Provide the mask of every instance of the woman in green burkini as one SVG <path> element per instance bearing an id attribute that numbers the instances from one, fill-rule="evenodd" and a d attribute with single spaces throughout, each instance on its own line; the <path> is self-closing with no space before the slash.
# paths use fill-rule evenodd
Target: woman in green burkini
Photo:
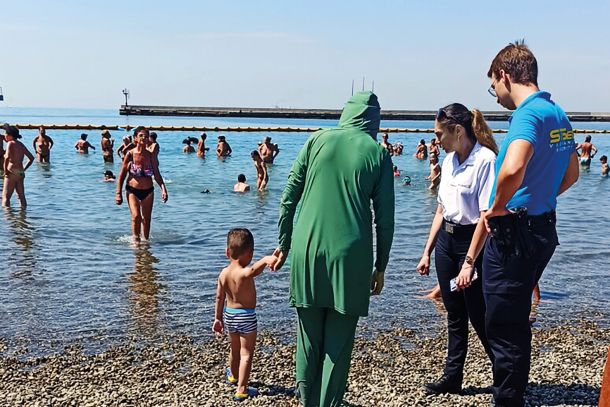
<path id="1" fill-rule="evenodd" d="M 341 403 L 346 386 L 356 326 L 359 318 L 368 315 L 370 294 L 379 294 L 382 288 L 394 230 L 394 183 L 390 155 L 375 140 L 380 125 L 380 108 L 376 96 L 370 92 L 359 92 L 350 99 L 343 110 L 338 127 L 315 132 L 306 142 L 293 164 L 280 206 L 278 260 L 274 268 L 279 270 L 291 250 L 290 304 L 297 309 L 298 323 L 296 361 L 296 382 L 298 399 L 306 406 L 337 406 Z M 376 235 L 376 262 L 373 261 L 373 242 L 371 201 L 373 206 Z M 298 217 L 293 231 L 293 219 L 299 202 L 301 203 Z"/>

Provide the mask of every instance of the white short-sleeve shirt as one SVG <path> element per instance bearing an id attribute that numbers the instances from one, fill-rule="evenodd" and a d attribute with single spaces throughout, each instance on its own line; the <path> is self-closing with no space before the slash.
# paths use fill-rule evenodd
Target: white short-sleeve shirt
<path id="1" fill-rule="evenodd" d="M 496 156 L 493 151 L 476 143 L 467 159 L 463 163 L 459 164 L 457 155 L 454 151 L 446 155 L 442 165 L 441 178 L 438 195 L 438 202 L 442 205 L 444 219 L 453 223 L 465 225 L 477 223 L 480 217 L 480 212 L 489 209 L 489 200 L 493 187 L 495 175 L 495 164 Z"/>

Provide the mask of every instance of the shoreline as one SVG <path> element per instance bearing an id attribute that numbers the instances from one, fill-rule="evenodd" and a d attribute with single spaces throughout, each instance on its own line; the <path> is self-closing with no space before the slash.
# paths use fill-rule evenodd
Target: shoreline
<path id="1" fill-rule="evenodd" d="M 173 335 L 158 344 L 144 345 L 137 341 L 128 341 L 99 353 L 87 354 L 77 345 L 66 347 L 63 352 L 44 357 L 22 358 L 4 356 L 8 347 L 0 341 L 0 399 L 7 405 L 46 405 L 57 404 L 90 406 L 101 405 L 191 405 L 214 406 L 239 404 L 231 401 L 232 388 L 224 383 L 222 376 L 228 352 L 228 344 L 224 337 L 197 343 L 188 336 Z M 471 329 L 470 350 L 466 363 L 463 395 L 426 396 L 421 384 L 441 377 L 445 355 L 446 334 L 443 323 L 435 336 L 421 335 L 412 330 L 396 328 L 379 333 L 374 337 L 358 335 L 355 344 L 345 400 L 348 406 L 395 406 L 490 405 L 491 366 Z M 602 328 L 594 321 L 581 319 L 562 326 L 533 329 L 531 379 L 526 395 L 529 405 L 597 405 L 603 368 L 610 341 L 610 328 Z M 259 388 L 261 395 L 241 404 L 263 406 L 299 406 L 293 395 L 294 381 L 294 334 L 289 332 L 292 342 L 270 333 L 260 333 L 250 383 Z"/>

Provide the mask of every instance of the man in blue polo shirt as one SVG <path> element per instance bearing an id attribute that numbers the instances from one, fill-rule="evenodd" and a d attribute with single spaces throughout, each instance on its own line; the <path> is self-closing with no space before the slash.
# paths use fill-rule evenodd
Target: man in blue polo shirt
<path id="1" fill-rule="evenodd" d="M 557 197 L 577 181 L 579 172 L 572 128 L 563 110 L 551 100 L 550 94 L 539 90 L 537 80 L 538 69 L 535 57 L 523 42 L 517 42 L 502 49 L 494 59 L 488 72 L 491 83 L 489 91 L 505 109 L 513 110 L 508 133 L 501 146 L 496 162 L 496 177 L 490 201 L 490 208 L 483 217 L 491 236 L 486 242 L 483 260 L 483 289 L 486 305 L 486 332 L 495 360 L 493 368 L 493 395 L 496 406 L 523 406 L 530 366 L 531 350 L 531 331 L 529 320 L 532 291 L 553 254 L 558 243 L 555 225 L 555 211 Z"/>

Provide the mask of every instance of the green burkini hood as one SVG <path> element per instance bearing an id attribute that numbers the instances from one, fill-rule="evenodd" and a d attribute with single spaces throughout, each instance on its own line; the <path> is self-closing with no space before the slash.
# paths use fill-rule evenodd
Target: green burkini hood
<path id="1" fill-rule="evenodd" d="M 377 97 L 373 92 L 359 92 L 352 96 L 343 109 L 339 122 L 339 127 L 344 128 L 357 128 L 367 133 L 375 139 L 379 130 L 380 124 L 380 106 Z"/>
<path id="2" fill-rule="evenodd" d="M 290 305 L 298 307 L 327 307 L 348 315 L 367 316 L 369 303 L 371 278 L 374 267 L 384 272 L 387 265 L 394 232 L 394 183 L 391 160 L 387 150 L 378 145 L 374 138 L 379 130 L 380 108 L 376 96 L 370 92 L 359 92 L 351 98 L 344 108 L 338 127 L 313 133 L 302 148 L 294 162 L 280 204 L 279 245 L 282 250 L 291 254 Z M 373 206 L 377 256 L 373 257 L 373 218 L 371 202 Z M 299 202 L 300 208 L 297 221 L 293 223 Z"/>

